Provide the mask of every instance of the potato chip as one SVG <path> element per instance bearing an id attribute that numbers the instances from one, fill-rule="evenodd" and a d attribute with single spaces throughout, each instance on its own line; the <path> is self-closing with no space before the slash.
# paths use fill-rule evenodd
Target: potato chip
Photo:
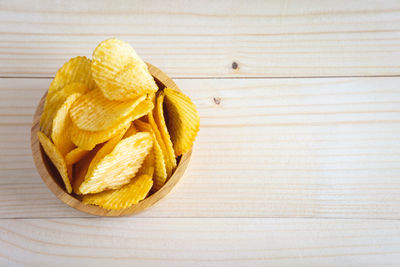
<path id="1" fill-rule="evenodd" d="M 154 185 L 155 190 L 157 190 L 163 186 L 168 176 L 167 175 L 166 165 L 164 153 L 158 139 L 157 138 L 153 128 L 152 128 L 150 124 L 138 120 L 134 122 L 137 129 L 144 132 L 149 132 L 152 136 L 154 142 L 153 147 L 154 159 L 155 163 L 154 178 Z"/>
<path id="2" fill-rule="evenodd" d="M 117 121 L 126 116 L 140 104 L 148 96 L 143 95 L 131 100 L 123 101 L 116 101 L 105 98 L 99 89 L 95 89 L 90 91 L 78 99 L 72 106 L 70 110 L 70 116 L 75 125 L 82 130 L 89 131 L 98 131 L 105 130 L 114 125 Z"/>
<path id="3" fill-rule="evenodd" d="M 82 194 L 97 193 L 109 189 L 116 189 L 129 182 L 135 175 L 142 164 L 144 159 L 150 151 L 153 145 L 151 134 L 142 132 L 144 133 L 138 133 L 122 140 L 116 145 L 112 152 L 104 157 L 94 166 L 90 166 L 83 182 L 78 189 Z"/>
<path id="4" fill-rule="evenodd" d="M 157 97 L 156 101 L 156 105 L 153 111 L 153 114 L 155 122 L 160 132 L 166 148 L 167 152 L 167 161 L 169 161 L 171 172 L 176 168 L 177 164 L 175 156 L 175 154 L 173 146 L 166 124 L 164 117 L 163 104 L 165 95 L 164 94 L 162 90 Z"/>
<path id="5" fill-rule="evenodd" d="M 134 124 L 132 123 L 131 122 L 130 126 L 123 137 L 124 138 L 130 137 L 131 136 L 137 133 L 138 132 Z"/>
<path id="6" fill-rule="evenodd" d="M 146 64 L 140 59 L 132 47 L 127 43 L 117 39 L 109 39 L 100 43 L 93 52 L 93 61 L 91 67 L 93 78 L 98 86 L 99 86 L 105 97 L 111 100 L 123 100 L 135 98 L 141 95 L 157 91 L 158 88 L 153 78 L 148 71 Z"/>
<path id="7" fill-rule="evenodd" d="M 72 175 L 72 173 L 70 173 L 69 175 L 67 166 L 63 156 L 62 155 L 56 147 L 51 141 L 44 133 L 40 132 L 36 133 L 41 144 L 43 149 L 47 155 L 59 172 L 63 181 L 65 185 L 65 187 L 68 193 L 72 193 L 72 189 L 70 181 L 70 175 Z"/>
<path id="8" fill-rule="evenodd" d="M 155 100 L 156 94 L 155 92 L 151 93 L 148 93 L 147 95 L 147 99 L 151 101 L 152 101 L 153 104 L 155 104 Z"/>
<path id="9" fill-rule="evenodd" d="M 141 175 L 132 179 L 130 182 L 119 189 L 106 191 L 100 193 L 87 195 L 83 196 L 82 202 L 85 204 L 89 204 L 96 205 L 109 210 L 118 210 L 127 208 L 133 205 L 138 203 L 146 197 L 152 186 L 153 182 L 151 177 L 147 175 Z"/>
<path id="10" fill-rule="evenodd" d="M 88 150 L 82 150 L 81 148 L 77 147 L 76 147 L 65 155 L 65 160 L 67 165 L 72 165 L 79 161 L 80 160 L 87 155 L 90 151 Z"/>
<path id="11" fill-rule="evenodd" d="M 51 98 L 46 98 L 45 106 L 44 107 L 40 122 L 41 131 L 49 137 L 51 136 L 52 126 L 53 120 L 55 115 L 59 109 L 70 95 L 76 93 L 84 94 L 89 90 L 87 86 L 83 84 L 79 83 L 72 83 L 55 92 Z"/>
<path id="12" fill-rule="evenodd" d="M 70 184 L 72 185 L 73 173 L 73 165 L 67 164 L 66 163 L 67 168 L 67 172 Z M 72 188 L 71 187 L 71 192 L 68 193 L 71 193 L 72 192 Z"/>
<path id="13" fill-rule="evenodd" d="M 164 88 L 165 97 L 164 101 L 166 109 L 166 122 L 168 130 L 170 134 L 176 157 L 190 150 L 192 146 L 198 131 L 199 131 L 200 121 L 196 107 L 192 102 L 189 97 L 178 91 L 170 88 Z"/>
<path id="14" fill-rule="evenodd" d="M 82 95 L 79 93 L 75 93 L 70 95 L 62 105 L 57 112 L 53 120 L 51 138 L 54 144 L 58 149 L 63 156 L 72 150 L 76 146 L 72 142 L 69 135 L 67 130 L 71 123 L 68 112 L 70 108 L 76 99 Z"/>
<path id="15" fill-rule="evenodd" d="M 153 178 L 154 173 L 155 169 L 155 161 L 154 152 L 152 149 L 143 162 L 142 166 L 141 167 L 136 175 L 138 176 L 144 174 L 145 174 Z"/>
<path id="16" fill-rule="evenodd" d="M 163 153 L 165 161 L 167 174 L 167 177 L 170 177 L 172 173 L 174 167 L 170 161 L 168 151 L 164 142 L 162 136 L 158 127 L 153 116 L 153 113 L 151 112 L 146 116 L 148 119 L 148 121 L 153 130 L 158 142 L 159 143 Z"/>
<path id="17" fill-rule="evenodd" d="M 72 182 L 73 187 L 73 191 L 77 194 L 81 194 L 79 190 L 80 185 L 81 185 L 84 180 L 91 162 L 99 150 L 102 148 L 103 144 L 97 146 L 86 155 L 74 165 L 74 171 L 73 184 Z"/>
<path id="18" fill-rule="evenodd" d="M 148 100 L 144 100 L 128 115 L 122 118 L 118 121 L 110 128 L 102 131 L 86 131 L 79 129 L 73 122 L 70 128 L 71 134 L 71 139 L 73 143 L 82 149 L 86 150 L 90 150 L 94 148 L 96 144 L 102 143 L 108 140 L 112 137 L 119 131 L 124 128 L 128 125 L 133 121 L 143 116 L 151 110 L 153 109 L 153 104 Z"/>
<path id="19" fill-rule="evenodd" d="M 129 125 L 128 125 L 122 129 L 114 136 L 103 145 L 96 154 L 92 161 L 90 166 L 89 167 L 90 172 L 91 170 L 91 169 L 96 167 L 99 162 L 106 156 L 113 151 L 115 147 L 122 139 L 129 127 Z"/>
<path id="20" fill-rule="evenodd" d="M 74 83 L 81 83 L 85 85 L 90 89 L 93 89 L 95 85 L 93 78 L 92 80 L 91 67 L 91 60 L 83 56 L 77 56 L 79 57 L 72 58 L 61 67 L 57 72 L 54 78 L 49 87 L 47 96 L 46 101 L 52 97 L 54 93 L 63 88 L 69 84 Z"/>
<path id="21" fill-rule="evenodd" d="M 88 163 L 84 163 L 81 167 L 78 180 L 78 181 L 75 183 L 80 185 L 84 180 L 85 179 L 86 173 L 90 172 L 106 155 L 112 152 L 112 151 L 125 134 L 129 126 L 128 124 L 126 127 L 122 129 L 113 137 L 101 146 L 97 147 L 96 151 L 94 155 L 90 156 L 90 162 Z M 74 187 L 74 192 L 78 194 L 82 194 L 76 184 Z"/>

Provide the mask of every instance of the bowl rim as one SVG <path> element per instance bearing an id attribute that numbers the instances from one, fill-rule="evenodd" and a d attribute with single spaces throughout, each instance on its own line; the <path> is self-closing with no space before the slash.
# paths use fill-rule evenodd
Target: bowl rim
<path id="1" fill-rule="evenodd" d="M 189 151 L 183 154 L 180 159 L 174 172 L 161 189 L 152 194 L 137 204 L 127 208 L 119 210 L 108 210 L 98 206 L 84 204 L 78 199 L 72 195 L 66 192 L 65 188 L 57 183 L 53 177 L 52 171 L 58 173 L 53 165 L 43 150 L 38 140 L 37 133 L 39 130 L 39 123 L 47 93 L 47 90 L 42 97 L 36 109 L 33 119 L 31 131 L 31 144 L 32 156 L 37 170 L 43 181 L 56 197 L 69 206 L 82 212 L 92 215 L 98 216 L 115 217 L 136 214 L 152 206 L 165 197 L 179 181 L 185 172 L 191 157 L 192 150 Z M 173 80 L 162 71 L 156 67 L 146 62 L 150 73 L 158 83 L 166 87 L 180 90 Z"/>

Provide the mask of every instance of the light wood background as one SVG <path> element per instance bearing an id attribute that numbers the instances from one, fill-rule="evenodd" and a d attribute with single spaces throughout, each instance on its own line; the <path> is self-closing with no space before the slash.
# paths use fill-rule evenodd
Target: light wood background
<path id="1" fill-rule="evenodd" d="M 3 0 L 0 6 L 0 266 L 30 265 L 37 266 L 147 265 L 194 266 L 400 266 L 400 1 L 170 1 L 19 1 Z M 43 184 L 35 169 L 30 151 L 29 134 L 34 109 L 56 71 L 68 58 L 78 55 L 89 55 L 99 41 L 114 36 L 130 42 L 141 56 L 173 77 L 179 87 L 191 97 L 197 106 L 201 117 L 201 127 L 187 174 L 168 197 L 152 209 L 133 217 L 117 218 L 95 218 L 72 209 L 59 201 Z"/>

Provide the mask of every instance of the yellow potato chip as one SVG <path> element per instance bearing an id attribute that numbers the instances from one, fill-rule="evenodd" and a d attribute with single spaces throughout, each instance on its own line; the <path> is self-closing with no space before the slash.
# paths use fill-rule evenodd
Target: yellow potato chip
<path id="1" fill-rule="evenodd" d="M 64 158 L 57 148 L 56 147 L 46 135 L 41 132 L 36 133 L 41 144 L 43 149 L 52 162 L 59 172 L 63 181 L 65 185 L 65 187 L 68 193 L 72 193 L 72 189 L 70 181 L 70 175 L 73 173 L 68 173 L 68 169 Z"/>
<path id="2" fill-rule="evenodd" d="M 70 184 L 71 185 L 72 185 L 73 171 L 73 165 L 67 164 L 66 163 L 67 168 L 67 172 Z M 71 193 L 72 191 L 72 186 L 71 188 L 71 192 L 68 193 Z"/>
<path id="3" fill-rule="evenodd" d="M 86 175 L 86 173 L 91 172 L 94 167 L 108 154 L 112 152 L 112 151 L 125 134 L 127 130 L 129 125 L 126 125 L 126 127 L 122 129 L 113 137 L 105 143 L 97 148 L 95 154 L 93 154 L 89 157 L 90 161 L 89 163 L 83 163 L 81 167 L 80 165 L 79 177 L 76 183 L 80 185 L 84 180 Z M 74 185 L 74 192 L 78 194 L 81 194 L 77 185 Z"/>
<path id="4" fill-rule="evenodd" d="M 126 116 L 140 104 L 148 96 L 143 95 L 131 100 L 123 101 L 116 101 L 105 98 L 99 89 L 95 89 L 90 91 L 75 101 L 70 110 L 70 116 L 75 125 L 82 130 L 89 131 L 98 131 L 105 130 L 114 125 L 117 121 Z"/>
<path id="5" fill-rule="evenodd" d="M 92 161 L 90 166 L 89 167 L 90 172 L 92 168 L 96 167 L 97 164 L 106 156 L 110 153 L 112 152 L 115 147 L 122 139 L 128 129 L 129 125 L 126 125 L 123 129 L 119 131 L 116 135 L 106 142 L 99 150 L 96 154 Z"/>
<path id="6" fill-rule="evenodd" d="M 168 151 L 164 142 L 162 136 L 158 127 L 153 116 L 153 113 L 151 112 L 148 114 L 147 115 L 148 121 L 153 130 L 158 142 L 159 143 L 163 153 L 166 166 L 167 176 L 168 177 L 170 177 L 172 173 L 174 167 L 173 166 L 171 161 L 170 163 Z"/>
<path id="7" fill-rule="evenodd" d="M 100 43 L 93 52 L 93 61 L 91 67 L 93 78 L 98 86 L 99 86 L 105 97 L 111 100 L 123 100 L 135 98 L 141 95 L 157 91 L 158 88 L 153 78 L 148 71 L 146 64 L 140 59 L 132 47 L 127 43 L 117 39 L 109 39 Z"/>
<path id="8" fill-rule="evenodd" d="M 119 189 L 114 190 L 110 190 L 100 193 L 87 195 L 83 196 L 82 202 L 85 204 L 90 204 L 99 206 L 106 209 L 113 210 L 118 210 L 127 208 L 133 205 L 138 203 L 146 197 L 152 186 L 153 182 L 151 177 L 147 175 L 141 175 L 134 178 L 127 184 L 123 186 Z"/>
<path id="9" fill-rule="evenodd" d="M 178 91 L 170 88 L 164 88 L 165 98 L 164 100 L 166 113 L 166 121 L 168 130 L 170 134 L 176 157 L 190 150 L 192 146 L 198 131 L 199 131 L 200 121 L 196 107 L 192 102 L 189 97 Z"/>
<path id="10" fill-rule="evenodd" d="M 108 140 L 112 137 L 119 131 L 124 128 L 128 125 L 133 121 L 143 116 L 153 109 L 153 104 L 148 100 L 144 100 L 132 111 L 126 116 L 117 121 L 113 126 L 105 130 L 101 131 L 86 131 L 79 129 L 73 122 L 70 128 L 71 134 L 71 139 L 73 143 L 82 149 L 86 150 L 90 150 L 94 148 L 97 144 L 102 143 Z"/>
<path id="11" fill-rule="evenodd" d="M 138 176 L 144 174 L 145 174 L 153 178 L 154 173 L 155 169 L 155 159 L 153 149 L 147 156 L 143 162 L 142 166 L 141 167 L 136 175 Z"/>
<path id="12" fill-rule="evenodd" d="M 63 88 L 58 90 L 53 94 L 51 98 L 46 98 L 46 100 L 41 118 L 40 125 L 41 131 L 49 137 L 51 136 L 52 126 L 53 120 L 55 115 L 59 109 L 70 95 L 76 93 L 84 94 L 89 90 L 87 86 L 83 84 L 79 83 L 71 83 Z"/>
<path id="13" fill-rule="evenodd" d="M 137 133 L 138 132 L 134 124 L 132 123 L 131 122 L 130 126 L 123 137 L 124 138 L 130 137 L 131 136 Z"/>
<path id="14" fill-rule="evenodd" d="M 152 136 L 154 144 L 153 145 L 154 160 L 155 164 L 154 177 L 154 183 L 153 187 L 157 190 L 163 186 L 168 176 L 167 175 L 166 165 L 165 158 L 162 148 L 159 142 L 153 129 L 150 124 L 138 120 L 134 122 L 136 127 L 139 131 L 145 132 L 149 132 Z"/>
<path id="15" fill-rule="evenodd" d="M 82 194 L 97 193 L 109 189 L 116 189 L 129 182 L 135 175 L 142 164 L 143 160 L 147 155 L 152 147 L 153 143 L 152 136 L 148 133 L 138 133 L 130 137 L 124 139 L 119 142 L 112 151 L 104 157 L 94 166 L 90 166 L 83 182 L 78 189 Z"/>
<path id="16" fill-rule="evenodd" d="M 77 56 L 79 57 L 72 58 L 61 67 L 57 72 L 54 78 L 49 87 L 48 92 L 47 99 L 51 98 L 54 93 L 63 88 L 69 84 L 74 83 L 81 83 L 85 85 L 90 89 L 94 88 L 95 84 L 91 74 L 91 60 L 83 56 Z"/>
<path id="17" fill-rule="evenodd" d="M 153 104 L 155 104 L 155 100 L 156 94 L 155 92 L 151 93 L 148 93 L 147 95 L 147 99 L 151 101 L 152 101 Z"/>
<path id="18" fill-rule="evenodd" d="M 171 172 L 176 168 L 177 164 L 174 150 L 173 146 L 166 124 L 164 117 L 163 105 L 164 99 L 165 96 L 163 91 L 161 91 L 157 97 L 155 107 L 153 111 L 153 114 L 156 125 L 158 128 L 160 132 L 166 148 L 167 152 L 167 161 L 169 161 Z"/>
<path id="19" fill-rule="evenodd" d="M 103 144 L 97 146 L 86 155 L 74 165 L 74 173 L 72 187 L 73 185 L 73 190 L 76 194 L 80 194 L 79 188 L 82 183 L 84 180 L 90 164 L 97 153 L 101 148 L 102 148 Z"/>
<path id="20" fill-rule="evenodd" d="M 62 155 L 65 155 L 72 150 L 75 146 L 71 140 L 67 130 L 71 123 L 68 112 L 70 108 L 76 99 L 82 95 L 79 93 L 74 93 L 69 96 L 59 109 L 56 114 L 53 120 L 51 138 L 54 144 L 58 149 Z"/>
<path id="21" fill-rule="evenodd" d="M 77 147 L 76 147 L 65 155 L 65 160 L 67 164 L 68 165 L 72 165 L 79 161 L 80 160 L 87 155 L 90 151 L 88 150 L 82 150 L 81 148 Z"/>

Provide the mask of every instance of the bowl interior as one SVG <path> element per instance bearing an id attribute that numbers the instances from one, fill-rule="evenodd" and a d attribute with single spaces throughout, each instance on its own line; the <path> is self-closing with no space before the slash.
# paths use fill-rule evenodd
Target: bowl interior
<path id="1" fill-rule="evenodd" d="M 177 168 L 161 189 L 150 195 L 139 203 L 128 208 L 116 211 L 114 210 L 110 211 L 94 205 L 86 205 L 81 202 L 81 196 L 74 194 L 68 194 L 65 189 L 64 184 L 58 171 L 44 152 L 37 138 L 37 133 L 39 130 L 39 123 L 43 108 L 46 96 L 46 93 L 42 98 L 36 110 L 31 131 L 31 143 L 32 153 L 36 167 L 43 181 L 58 198 L 68 205 L 83 212 L 99 216 L 120 216 L 137 213 L 144 210 L 149 207 L 153 206 L 157 202 L 169 193 L 171 190 L 178 182 L 183 175 L 186 169 L 190 159 L 192 150 L 182 155 L 178 160 Z M 179 90 L 179 89 L 172 79 L 160 70 L 152 65 L 147 63 L 150 72 L 153 76 L 160 90 L 166 87 L 173 88 Z"/>

